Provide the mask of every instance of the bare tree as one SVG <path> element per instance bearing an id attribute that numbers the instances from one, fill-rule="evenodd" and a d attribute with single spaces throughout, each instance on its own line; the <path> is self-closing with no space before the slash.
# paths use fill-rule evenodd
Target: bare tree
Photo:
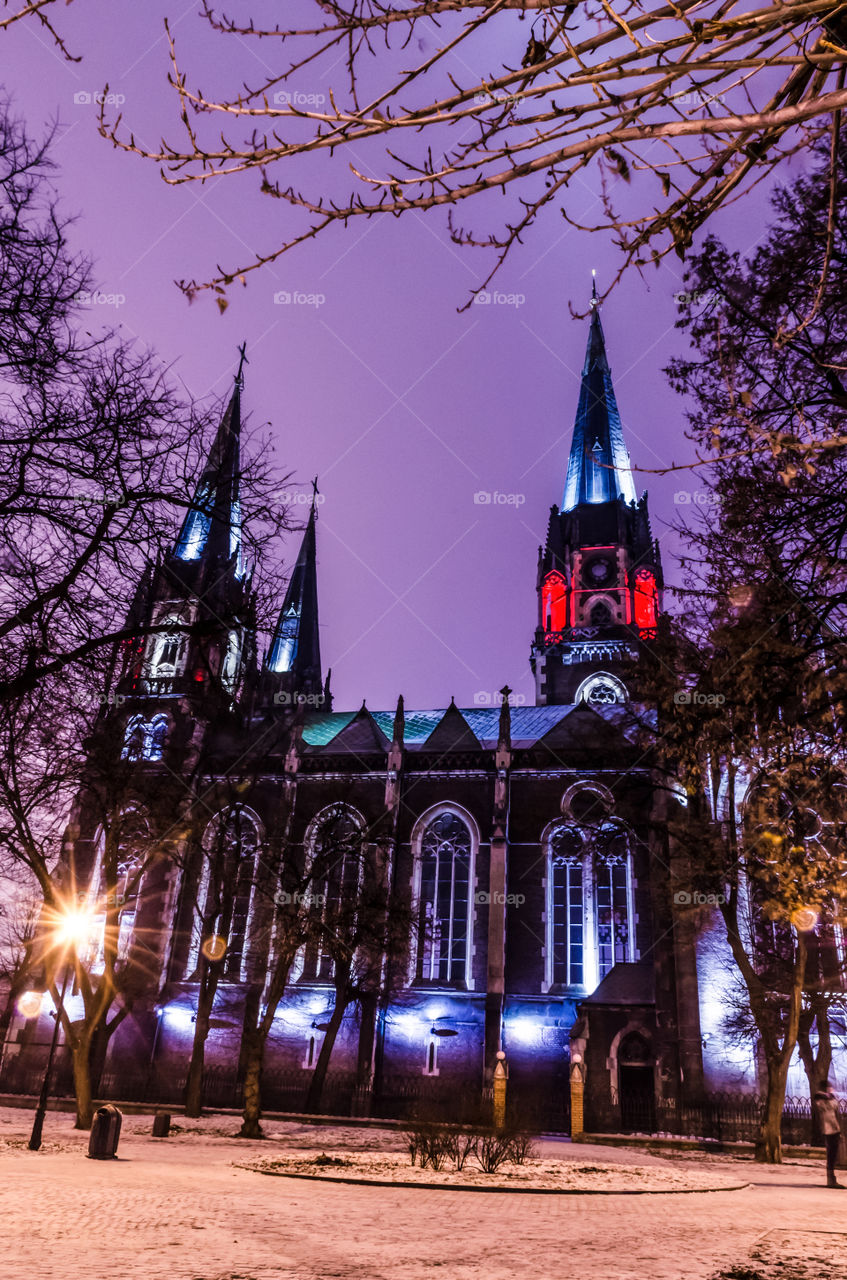
<path id="1" fill-rule="evenodd" d="M 80 61 L 79 57 L 70 53 L 61 34 L 57 29 L 53 20 L 53 8 L 59 4 L 69 4 L 73 0 L 3 0 L 0 15 L 0 31 L 5 31 L 22 21 L 30 21 L 47 34 L 62 55 L 69 61 Z"/>
<path id="2" fill-rule="evenodd" d="M 282 243 L 204 282 L 182 281 L 186 293 L 212 287 L 224 307 L 226 286 L 331 226 L 360 218 L 447 209 L 450 236 L 456 243 L 492 249 L 494 262 L 478 293 L 543 212 L 553 208 L 574 227 L 613 229 L 626 263 L 644 267 L 672 250 L 684 255 L 696 230 L 714 211 L 750 189 L 776 165 L 828 131 L 847 99 L 843 73 L 846 35 L 843 16 L 830 0 L 740 8 L 722 1 L 651 5 L 643 0 L 585 0 L 314 0 L 272 27 L 251 16 L 232 17 L 204 2 L 204 18 L 223 38 L 260 42 L 267 73 L 217 99 L 192 86 L 169 29 L 172 86 L 177 94 L 184 141 L 147 149 L 124 123 L 101 109 L 101 132 L 116 145 L 155 160 L 169 183 L 203 182 L 215 176 L 256 171 L 262 192 L 302 213 L 302 222 Z M 488 229 L 472 231 L 456 220 L 457 209 L 469 203 Z M 601 195 L 598 215 L 583 212 L 586 180 Z M 489 193 L 508 196 L 500 214 L 483 198 Z M 344 186 L 351 171 L 357 187 Z"/>

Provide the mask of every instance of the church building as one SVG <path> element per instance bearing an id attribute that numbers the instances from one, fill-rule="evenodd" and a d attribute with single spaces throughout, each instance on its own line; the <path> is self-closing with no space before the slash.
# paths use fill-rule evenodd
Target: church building
<path id="1" fill-rule="evenodd" d="M 263 1000 L 275 941 L 256 888 L 266 852 L 284 845 L 306 858 L 340 819 L 381 851 L 393 894 L 410 906 L 409 943 L 399 977 L 346 1008 L 332 1051 L 323 1109 L 400 1118 L 422 1099 L 458 1116 L 461 1100 L 489 1097 L 497 1061 L 506 1063 L 511 1104 L 524 1105 L 544 1128 L 568 1131 L 572 1095 L 583 1109 L 574 1126 L 590 1131 L 653 1128 L 655 1116 L 720 1083 L 718 1062 L 704 1071 L 696 918 L 673 903 L 675 851 L 667 833 L 670 807 L 684 802 L 663 785 L 641 735 L 638 674 L 661 622 L 663 576 L 645 497 L 636 492 L 595 298 L 561 503 L 553 506 L 537 566 L 537 617 L 526 619 L 536 705 L 483 706 L 335 708 L 319 645 L 316 507 L 313 503 L 269 648 L 258 647 L 251 580 L 242 559 L 238 476 L 242 385 L 239 377 L 173 552 L 140 582 L 131 618 L 141 635 L 118 655 L 107 720 L 150 794 L 189 774 L 206 810 L 204 834 L 194 843 L 172 822 L 161 832 L 163 855 L 136 876 L 128 849 L 120 924 L 122 955 L 143 954 L 147 981 L 110 1045 L 101 1091 L 122 1099 L 136 1094 L 178 1104 L 193 1046 L 203 961 L 221 965 L 205 1053 L 208 1102 L 237 1106 L 244 1009 Z M 305 947 L 295 962 L 268 1041 L 263 1097 L 265 1110 L 301 1111 L 334 1007 L 332 960 L 318 947 Z M 232 862 L 227 904 L 213 924 L 220 953 L 207 950 L 211 885 L 203 849 L 231 824 L 237 814 L 238 858 Z M 68 830 L 73 862 L 95 905 L 100 891 L 96 816 L 82 808 Z M 261 770 L 247 779 L 244 760 L 260 758 Z M 752 1057 L 745 1077 L 740 1084 L 756 1088 Z"/>

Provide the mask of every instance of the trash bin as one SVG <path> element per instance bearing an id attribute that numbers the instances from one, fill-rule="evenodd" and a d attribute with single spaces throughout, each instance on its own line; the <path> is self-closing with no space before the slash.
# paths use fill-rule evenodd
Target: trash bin
<path id="1" fill-rule="evenodd" d="M 165 1138 L 169 1136 L 171 1117 L 169 1113 L 160 1111 L 155 1114 L 153 1123 L 152 1136 L 159 1138 Z"/>
<path id="2" fill-rule="evenodd" d="M 115 1158 L 118 1145 L 122 1121 L 122 1114 L 116 1106 L 108 1104 L 98 1108 L 95 1114 L 90 1135 L 88 1154 L 89 1158 L 100 1159 L 110 1159 Z"/>

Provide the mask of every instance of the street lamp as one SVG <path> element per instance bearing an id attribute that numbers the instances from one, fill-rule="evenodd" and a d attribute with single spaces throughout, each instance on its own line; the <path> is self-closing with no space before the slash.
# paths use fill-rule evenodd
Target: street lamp
<path id="1" fill-rule="evenodd" d="M 92 920 L 90 913 L 77 908 L 52 910 L 47 918 L 47 925 L 55 947 L 66 953 L 89 939 Z M 33 1151 L 38 1151 L 42 1144 L 42 1134 L 47 1105 L 52 1068 L 58 1037 L 66 990 L 71 968 L 67 963 L 67 955 L 63 954 L 62 961 L 65 967 L 61 989 L 55 1013 L 55 1022 L 28 1148 Z M 20 1003 L 25 1004 L 26 998 L 36 993 L 25 993 Z"/>

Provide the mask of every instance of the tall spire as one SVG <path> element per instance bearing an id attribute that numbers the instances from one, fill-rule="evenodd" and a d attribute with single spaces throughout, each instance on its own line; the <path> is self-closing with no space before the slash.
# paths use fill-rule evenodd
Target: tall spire
<path id="1" fill-rule="evenodd" d="M 315 691 L 320 691 L 321 673 L 318 610 L 316 548 L 317 480 L 315 480 L 311 510 L 298 555 L 291 576 L 266 662 L 267 671 L 275 673 L 291 673 L 300 692 L 309 692 L 307 685 L 315 685 Z"/>
<path id="2" fill-rule="evenodd" d="M 241 398 L 245 351 L 242 345 L 239 366 L 231 396 L 212 445 L 206 464 L 195 492 L 192 507 L 186 516 L 173 553 L 176 559 L 188 562 L 214 557 L 225 562 L 236 556 L 236 576 L 242 577 L 240 499 L 239 491 L 240 471 Z"/>
<path id="3" fill-rule="evenodd" d="M 629 457 L 625 444 L 605 347 L 595 280 L 593 284 L 591 304 L 592 313 L 562 507 L 562 511 L 569 511 L 584 503 L 595 504 L 608 502 L 621 498 L 627 503 L 634 502 L 636 498 Z"/>

